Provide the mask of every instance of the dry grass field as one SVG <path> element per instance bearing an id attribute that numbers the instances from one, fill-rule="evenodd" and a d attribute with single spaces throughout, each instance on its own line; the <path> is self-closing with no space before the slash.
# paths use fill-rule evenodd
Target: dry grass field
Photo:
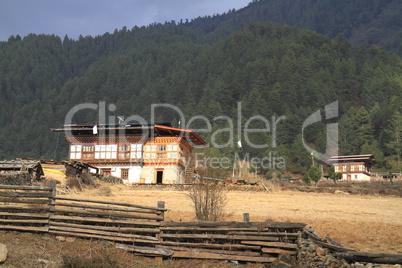
<path id="1" fill-rule="evenodd" d="M 308 193 L 288 191 L 263 192 L 243 191 L 227 191 L 228 200 L 226 208 L 228 215 L 225 220 L 242 220 L 242 213 L 249 212 L 251 221 L 263 221 L 268 218 L 277 221 L 303 222 L 312 226 L 321 237 L 329 236 L 344 245 L 353 249 L 362 251 L 395 253 L 402 254 L 402 198 L 390 196 L 377 196 L 345 195 L 322 193 Z M 196 219 L 191 202 L 187 195 L 187 191 L 176 190 L 172 188 L 160 189 L 139 187 L 113 186 L 103 186 L 111 189 L 107 197 L 99 189 L 92 189 L 70 195 L 78 198 L 97 199 L 106 199 L 121 202 L 146 205 L 156 205 L 157 201 L 164 201 L 167 209 L 166 220 L 179 221 L 188 221 Z"/>

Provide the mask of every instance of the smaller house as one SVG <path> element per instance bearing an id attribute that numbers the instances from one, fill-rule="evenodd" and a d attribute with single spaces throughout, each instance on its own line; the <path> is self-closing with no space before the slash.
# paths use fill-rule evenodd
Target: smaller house
<path id="1" fill-rule="evenodd" d="M 328 160 L 333 164 L 336 173 L 342 173 L 342 180 L 346 180 L 351 181 L 349 180 L 364 181 L 369 181 L 371 177 L 371 169 L 375 162 L 374 156 L 371 154 L 366 154 L 364 155 L 359 155 L 337 156 L 333 156 Z"/>
<path id="2" fill-rule="evenodd" d="M 40 161 L 32 160 L 14 160 L 8 161 L 4 160 L 6 161 L 0 161 L 0 173 L 24 172 L 26 172 L 31 175 L 32 179 L 36 180 L 40 179 L 40 177 L 44 175 L 44 172 Z"/>
<path id="3" fill-rule="evenodd" d="M 83 162 L 76 161 L 73 161 L 69 162 L 64 162 L 65 167 L 66 171 L 66 176 L 69 177 L 73 177 L 78 176 L 83 173 L 93 173 L 97 174 L 99 173 L 99 169 L 93 166 Z"/>

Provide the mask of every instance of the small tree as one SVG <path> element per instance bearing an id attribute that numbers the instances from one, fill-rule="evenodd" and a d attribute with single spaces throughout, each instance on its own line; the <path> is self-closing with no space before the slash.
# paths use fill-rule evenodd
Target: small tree
<path id="1" fill-rule="evenodd" d="M 302 181 L 308 185 L 309 187 L 311 185 L 311 181 L 307 174 L 307 173 L 303 175 L 302 180 Z"/>
<path id="2" fill-rule="evenodd" d="M 334 166 L 331 166 L 328 171 L 328 177 L 332 180 L 333 180 L 336 185 L 336 181 L 341 180 L 342 178 L 342 173 L 336 173 L 335 170 Z"/>
<path id="3" fill-rule="evenodd" d="M 309 179 L 315 183 L 315 187 L 317 187 L 318 182 L 321 178 L 322 174 L 320 170 L 317 166 L 313 165 L 309 168 L 308 175 Z"/>
<path id="4" fill-rule="evenodd" d="M 189 192 L 189 196 L 194 204 L 195 212 L 198 221 L 218 221 L 223 219 L 225 215 L 225 207 L 227 199 L 223 186 L 217 184 L 214 182 L 203 180 L 200 184 L 194 184 L 190 186 Z"/>

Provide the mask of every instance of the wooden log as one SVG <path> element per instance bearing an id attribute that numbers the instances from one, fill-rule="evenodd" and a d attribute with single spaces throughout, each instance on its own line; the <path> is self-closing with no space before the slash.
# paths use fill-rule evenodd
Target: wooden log
<path id="1" fill-rule="evenodd" d="M 44 227 L 24 226 L 5 225 L 0 225 L 0 230 L 7 230 L 24 231 L 24 232 L 26 231 L 43 232 L 48 232 L 48 227 Z"/>
<path id="2" fill-rule="evenodd" d="M 366 262 L 370 263 L 387 264 L 401 264 L 402 262 L 402 254 L 390 254 L 378 253 L 358 252 L 344 252 L 340 253 L 334 253 L 334 256 L 338 258 L 344 259 L 348 261 L 355 262 Z"/>
<path id="3" fill-rule="evenodd" d="M 102 235 L 90 234 L 79 233 L 62 231 L 58 230 L 53 230 L 49 229 L 49 233 L 57 234 L 65 236 L 72 236 L 86 238 L 93 238 L 102 240 L 117 241 L 135 243 L 152 244 L 156 244 L 159 242 L 155 241 L 138 239 L 126 238 L 125 237 L 107 236 Z"/>
<path id="4" fill-rule="evenodd" d="M 18 190 L 35 190 L 48 191 L 52 191 L 52 187 L 46 186 L 28 186 L 10 185 L 0 185 L 0 189 Z"/>
<path id="5" fill-rule="evenodd" d="M 186 247 L 180 247 L 164 245 L 157 245 L 157 247 L 163 247 L 171 249 L 176 251 L 188 251 L 205 252 L 223 254 L 233 255 L 250 256 L 257 256 L 257 257 L 261 256 L 260 252 L 241 251 L 223 250 L 213 249 L 209 249 L 201 248 L 193 249 Z"/>
<path id="6" fill-rule="evenodd" d="M 50 211 L 56 213 L 62 213 L 83 215 L 102 216 L 112 217 L 125 218 L 140 219 L 159 220 L 163 219 L 163 217 L 155 215 L 138 215 L 125 213 L 111 212 L 97 211 L 83 210 L 71 210 L 52 208 L 54 207 L 50 208 Z"/>
<path id="7" fill-rule="evenodd" d="M 232 260 L 248 262 L 273 263 L 272 262 L 276 261 L 276 258 L 261 257 L 245 256 L 237 255 L 233 255 L 214 253 L 203 252 L 189 251 L 174 251 L 173 255 L 170 257 L 175 258 L 181 258 L 202 259 L 227 260 Z"/>
<path id="8" fill-rule="evenodd" d="M 20 210 L 37 211 L 48 211 L 49 209 L 49 207 L 47 206 L 26 206 L 8 205 L 0 205 L 0 210 Z"/>
<path id="9" fill-rule="evenodd" d="M 277 222 L 261 222 L 263 223 L 255 222 L 214 222 L 204 221 L 182 222 L 168 222 L 164 221 L 161 226 L 166 227 L 191 227 L 189 226 L 198 227 L 229 227 L 242 228 L 246 227 L 250 228 L 251 227 L 262 228 L 263 231 L 265 228 L 286 229 L 300 229 L 300 230 L 304 228 L 306 224 L 302 223 Z"/>
<path id="10" fill-rule="evenodd" d="M 32 224 L 48 224 L 49 221 L 47 219 L 45 220 L 37 220 L 17 219 L 0 219 L 0 223 L 6 223 L 4 224 L 15 223 Z"/>
<path id="11" fill-rule="evenodd" d="M 264 183 L 261 183 L 264 188 L 267 192 L 271 192 L 270 191 Z"/>
<path id="12" fill-rule="evenodd" d="M 159 228 L 134 228 L 115 226 L 108 226 L 90 225 L 67 223 L 54 221 L 50 221 L 48 225 L 59 226 L 70 227 L 86 229 L 100 230 L 111 231 L 126 233 L 134 232 L 141 233 L 154 233 L 156 234 L 160 232 Z"/>
<path id="13" fill-rule="evenodd" d="M 346 248 L 346 247 L 336 241 L 331 238 L 327 236 L 325 239 L 333 245 L 344 248 Z"/>
<path id="14" fill-rule="evenodd" d="M 264 253 L 275 254 L 283 254 L 296 255 L 297 251 L 286 250 L 278 248 L 270 248 L 264 247 L 260 250 Z"/>
<path id="15" fill-rule="evenodd" d="M 330 249 L 337 252 L 345 252 L 354 251 L 354 250 L 343 247 L 336 246 L 325 242 L 317 241 L 315 241 L 313 242 L 320 246 L 326 248 Z"/>
<path id="16" fill-rule="evenodd" d="M 237 236 L 233 235 L 215 234 L 169 234 L 163 233 L 162 235 L 161 233 L 161 238 L 165 238 L 184 239 L 214 239 L 235 240 L 243 240 L 274 241 L 279 241 L 279 237 L 269 237 L 249 236 Z"/>
<path id="17" fill-rule="evenodd" d="M 104 201 L 85 199 L 70 198 L 62 197 L 57 197 L 56 200 L 65 200 L 72 201 L 85 202 L 103 204 L 114 205 L 139 208 L 145 209 L 149 209 L 159 211 L 166 211 L 167 209 L 160 208 L 156 207 L 146 206 L 132 204 L 117 202 Z"/>
<path id="18" fill-rule="evenodd" d="M 245 228 L 239 227 L 191 227 L 193 226 L 185 227 L 165 227 L 161 226 L 161 230 L 168 231 L 186 231 L 191 232 L 189 231 L 210 232 L 229 232 L 229 231 L 241 233 L 244 232 L 246 235 L 247 231 L 250 235 L 256 234 L 260 235 L 265 234 L 275 236 L 297 236 L 298 234 L 299 233 L 285 232 L 269 232 L 268 229 L 261 230 L 256 227 L 243 227 Z"/>
<path id="19" fill-rule="evenodd" d="M 193 248 L 210 248 L 217 249 L 238 250 L 260 250 L 261 246 L 252 246 L 236 244 L 220 244 L 200 243 L 195 243 L 179 242 L 165 241 L 161 241 L 160 243 L 161 245 L 174 246 L 184 247 Z"/>
<path id="20" fill-rule="evenodd" d="M 282 248 L 293 249 L 297 249 L 297 244 L 286 243 L 282 242 L 274 242 L 256 241 L 241 241 L 241 244 L 252 245 L 256 245 L 264 247 L 273 247 Z"/>
<path id="21" fill-rule="evenodd" d="M 15 217 L 22 217 L 39 218 L 49 218 L 50 213 L 18 213 L 4 212 L 0 212 L 0 216 Z"/>
<path id="22" fill-rule="evenodd" d="M 298 237 L 299 233 L 295 233 L 277 232 L 245 232 L 241 231 L 239 232 L 229 232 L 226 234 L 231 235 L 247 235 L 254 236 L 252 235 L 259 236 L 275 236 L 294 237 Z"/>
<path id="23" fill-rule="evenodd" d="M 23 199 L 15 197 L 11 197 L 7 198 L 0 198 L 0 202 L 5 203 L 19 203 L 36 204 L 50 204 L 51 199 Z"/>
<path id="24" fill-rule="evenodd" d="M 84 229 L 79 228 L 63 227 L 49 225 L 49 230 L 54 230 L 70 232 L 81 233 L 93 234 L 100 235 L 108 236 L 121 237 L 146 240 L 159 241 L 155 237 L 139 235 L 120 233 L 114 232 L 110 232 L 98 230 Z"/>
<path id="25" fill-rule="evenodd" d="M 233 227 L 256 227 L 258 223 L 248 222 L 217 222 L 203 221 L 183 222 L 169 222 L 165 221 L 161 223 L 161 226 L 166 227 L 228 227 L 226 226 Z"/>
<path id="26" fill-rule="evenodd" d="M 306 225 L 305 223 L 301 223 L 283 222 L 264 222 L 261 224 L 265 227 L 263 228 L 280 229 L 295 229 L 302 230 Z"/>
<path id="27" fill-rule="evenodd" d="M 101 223 L 106 224 L 104 223 L 115 224 L 131 225 L 152 226 L 160 226 L 160 222 L 137 221 L 127 220 L 118 220 L 103 218 L 84 217 L 74 216 L 53 215 L 50 215 L 50 219 L 53 220 L 73 221 L 88 222 L 94 222 Z"/>
<path id="28" fill-rule="evenodd" d="M 160 214 L 163 212 L 159 211 L 151 210 L 147 209 L 129 208 L 114 207 L 108 206 L 98 206 L 85 204 L 75 203 L 67 203 L 59 202 L 55 201 L 54 206 L 60 206 L 73 207 L 84 208 L 95 209 L 113 211 L 133 212 L 138 213 L 156 214 Z"/>
<path id="29" fill-rule="evenodd" d="M 122 249 L 127 251 L 139 253 L 149 256 L 162 256 L 167 257 L 172 256 L 174 251 L 170 249 L 158 247 L 141 247 L 123 244 L 116 244 L 116 248 Z"/>
<path id="30" fill-rule="evenodd" d="M 302 232 L 308 236 L 308 238 L 309 238 L 315 241 L 319 241 L 323 242 L 324 240 L 322 238 L 315 234 L 309 231 L 305 230 Z"/>
<path id="31" fill-rule="evenodd" d="M 41 197 L 45 198 L 46 197 L 48 198 L 52 196 L 52 193 L 50 192 L 6 192 L 0 191 L 0 197 L 29 197 L 36 198 Z"/>

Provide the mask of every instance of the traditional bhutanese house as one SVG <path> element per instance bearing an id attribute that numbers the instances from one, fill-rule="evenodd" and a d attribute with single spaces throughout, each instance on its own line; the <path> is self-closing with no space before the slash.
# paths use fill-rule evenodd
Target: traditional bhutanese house
<path id="1" fill-rule="evenodd" d="M 334 156 L 329 159 L 330 162 L 332 162 L 336 173 L 342 173 L 342 180 L 352 180 L 365 181 L 370 180 L 371 174 L 371 168 L 375 161 L 373 154 L 367 154 L 365 155 L 358 155 L 338 156 Z"/>
<path id="2" fill-rule="evenodd" d="M 40 177 L 44 175 L 44 172 L 42 168 L 41 163 L 40 161 L 32 160 L 13 160 L 9 161 L 0 161 L 0 173 L 24 172 L 26 172 L 30 174 L 32 178 L 37 180 L 41 178 Z"/>
<path id="3" fill-rule="evenodd" d="M 135 124 L 125 124 L 123 125 L 70 125 L 54 131 L 64 131 L 70 147 L 69 154 L 70 161 L 80 161 L 99 168 L 103 175 L 111 175 L 122 178 L 125 183 L 153 183 L 166 184 L 185 183 L 186 174 L 193 174 L 194 167 L 191 160 L 191 154 L 194 146 L 204 146 L 207 144 L 197 134 L 190 130 L 174 128 L 169 125 L 145 124 L 147 125 Z"/>

